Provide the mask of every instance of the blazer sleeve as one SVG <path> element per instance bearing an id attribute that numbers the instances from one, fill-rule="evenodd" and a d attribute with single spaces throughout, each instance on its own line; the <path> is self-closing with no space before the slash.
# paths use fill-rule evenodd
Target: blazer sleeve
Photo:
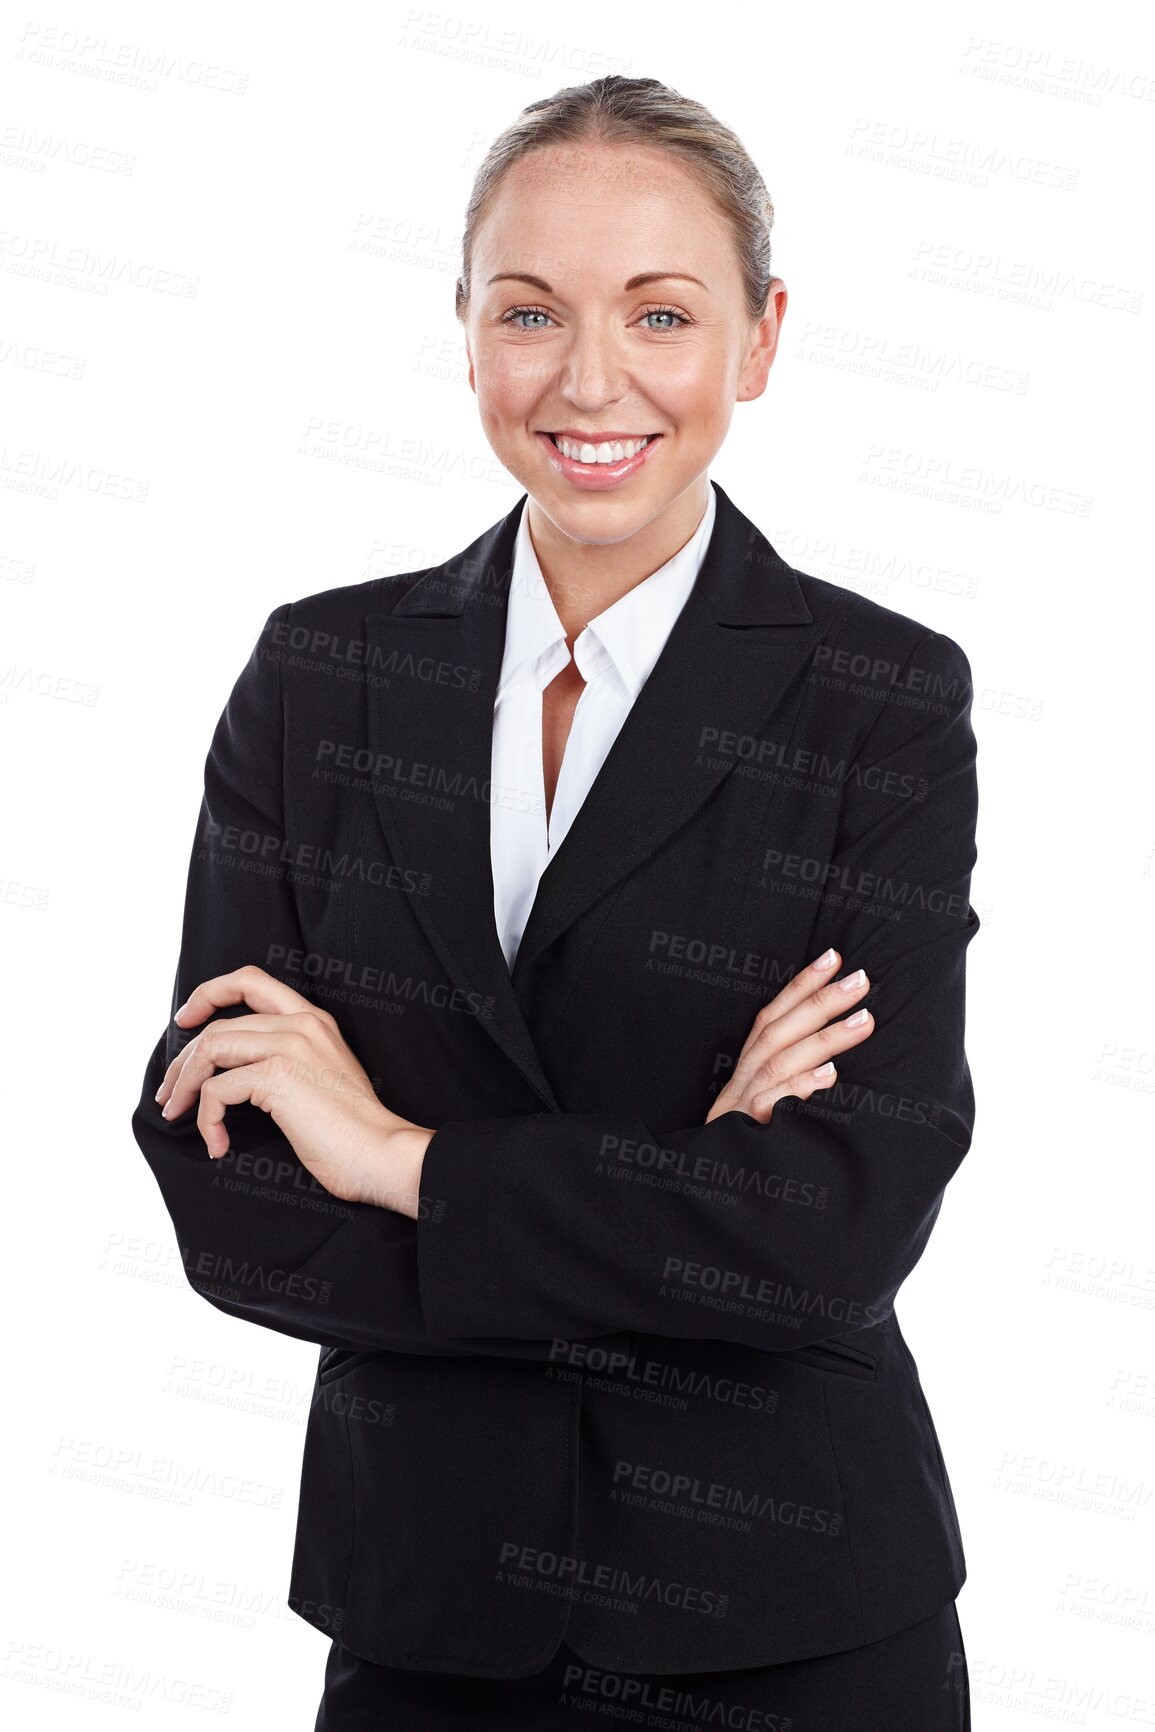
<path id="1" fill-rule="evenodd" d="M 248 1102 L 227 1108 L 230 1147 L 242 1160 L 211 1161 L 197 1127 L 195 1105 L 170 1123 L 153 1097 L 173 1057 L 207 1024 L 183 1031 L 170 1019 L 148 1060 L 131 1127 L 173 1222 L 187 1279 L 196 1292 L 222 1311 L 320 1345 L 348 1349 L 386 1349 L 432 1356 L 546 1359 L 549 1346 L 539 1340 L 489 1339 L 473 1345 L 429 1331 L 418 1300 L 415 1221 L 390 1210 L 340 1202 L 315 1181 L 273 1119 Z M 280 655 L 291 603 L 271 612 L 218 720 L 204 767 L 204 791 L 188 871 L 180 949 L 171 1003 L 173 1013 L 200 982 L 253 961 L 279 977 L 278 960 L 289 950 L 307 951 L 291 881 L 278 862 L 285 851 L 284 720 Z M 217 1011 L 212 1020 L 252 1013 L 241 1005 Z"/>
<path id="2" fill-rule="evenodd" d="M 972 728 L 970 663 L 954 640 L 932 631 L 911 652 L 910 677 L 887 696 L 846 774 L 831 860 L 780 864 L 782 894 L 818 879 L 821 887 L 812 954 L 836 944 L 845 968 L 866 967 L 876 1028 L 862 1045 L 837 1057 L 837 1084 L 806 1102 L 786 1096 L 765 1125 L 746 1113 L 728 1112 L 707 1125 L 669 1126 L 625 1112 L 584 1112 L 450 1121 L 439 1126 L 427 1149 L 421 1187 L 445 1202 L 441 1214 L 416 1222 L 421 1311 L 437 1335 L 581 1338 L 621 1329 L 685 1338 L 715 1338 L 767 1351 L 787 1350 L 881 1320 L 925 1247 L 948 1184 L 971 1144 L 975 1101 L 964 1046 L 966 950 L 980 923 L 969 902 L 977 816 L 976 744 Z M 658 1183 L 634 1183 L 643 1167 Z"/>

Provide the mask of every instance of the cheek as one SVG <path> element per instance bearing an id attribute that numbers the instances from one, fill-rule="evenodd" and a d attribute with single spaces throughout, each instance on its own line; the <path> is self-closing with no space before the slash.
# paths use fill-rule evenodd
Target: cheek
<path id="1" fill-rule="evenodd" d="M 484 435 L 494 450 L 501 451 L 509 444 L 512 430 L 517 420 L 516 412 L 506 399 L 478 392 L 479 417 Z"/>
<path id="2" fill-rule="evenodd" d="M 670 364 L 653 384 L 652 401 L 669 415 L 672 421 L 691 434 L 697 428 L 706 429 L 721 420 L 727 400 L 726 393 L 729 382 L 722 369 L 709 358 L 686 356 L 683 365 Z"/>
<path id="3" fill-rule="evenodd" d="M 477 364 L 477 387 L 482 416 L 485 423 L 497 425 L 512 420 L 521 420 L 540 392 L 540 377 L 533 373 L 521 357 L 499 354 L 491 357 L 479 358 Z"/>

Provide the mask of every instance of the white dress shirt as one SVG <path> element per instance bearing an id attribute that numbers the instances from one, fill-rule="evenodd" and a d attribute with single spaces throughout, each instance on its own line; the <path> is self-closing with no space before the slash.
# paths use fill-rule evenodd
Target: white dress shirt
<path id="1" fill-rule="evenodd" d="M 564 629 L 545 583 L 528 530 L 529 501 L 523 509 L 515 542 L 502 666 L 495 701 L 492 753 L 491 858 L 497 931 L 511 971 L 544 870 L 566 836 L 695 583 L 714 525 L 717 498 L 711 483 L 706 510 L 693 536 L 672 558 L 585 625 L 575 639 L 573 658 L 585 683 L 576 705 L 547 825 L 543 763 L 542 692 L 571 660 Z"/>

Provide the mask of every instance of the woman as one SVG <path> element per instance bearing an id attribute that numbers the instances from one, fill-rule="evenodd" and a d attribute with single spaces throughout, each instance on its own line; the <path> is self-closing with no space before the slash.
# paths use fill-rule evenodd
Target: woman
<path id="1" fill-rule="evenodd" d="M 788 566 L 707 473 L 738 403 L 763 393 L 787 299 L 769 268 L 770 199 L 743 147 L 707 110 L 652 80 L 612 76 L 532 104 L 489 151 L 469 206 L 457 299 L 486 437 L 526 492 L 505 518 L 444 565 L 285 603 L 272 613 L 214 733 L 189 881 L 172 1024 L 152 1054 L 133 1126 L 177 1228 L 190 1284 L 216 1307 L 322 1347 L 305 1451 L 290 1604 L 333 1639 L 316 1728 L 579 1725 L 594 1710 L 637 1722 L 927 1732 L 970 1725 L 965 1661 L 954 1602 L 965 1572 L 950 1484 L 892 1299 L 922 1251 L 974 1123 L 962 1032 L 977 798 L 968 660 L 951 638 Z"/>

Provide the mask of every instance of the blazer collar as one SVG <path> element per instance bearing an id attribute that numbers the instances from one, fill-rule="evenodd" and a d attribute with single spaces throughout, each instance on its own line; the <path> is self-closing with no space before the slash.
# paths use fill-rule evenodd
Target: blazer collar
<path id="1" fill-rule="evenodd" d="M 371 610 L 364 619 L 370 667 L 381 676 L 365 682 L 368 744 L 421 784 L 421 797 L 407 798 L 375 778 L 373 799 L 395 862 L 418 873 L 425 890 L 411 903 L 439 960 L 490 1033 L 553 1112 L 560 1109 L 526 1017 L 532 971 L 543 955 L 590 907 L 633 871 L 705 802 L 736 761 L 703 745 L 704 730 L 715 728 L 743 735 L 763 733 L 784 704 L 797 708 L 804 683 L 797 678 L 813 649 L 812 617 L 795 573 L 716 482 L 716 516 L 710 542 L 690 595 L 565 839 L 543 874 L 511 973 L 495 925 L 489 835 L 493 708 L 502 662 L 515 537 L 528 495 L 460 554 L 420 574 L 390 611 Z"/>
<path id="2" fill-rule="evenodd" d="M 743 515 L 716 481 L 711 481 L 716 497 L 716 514 L 711 538 L 695 587 L 719 624 L 739 626 L 809 623 L 812 618 L 794 572 L 751 521 Z M 511 578 L 514 543 L 528 495 L 524 493 L 507 515 L 465 549 L 443 564 L 421 573 L 387 617 L 409 616 L 460 617 L 473 606 L 490 605 L 499 597 L 504 634 L 504 610 Z"/>

